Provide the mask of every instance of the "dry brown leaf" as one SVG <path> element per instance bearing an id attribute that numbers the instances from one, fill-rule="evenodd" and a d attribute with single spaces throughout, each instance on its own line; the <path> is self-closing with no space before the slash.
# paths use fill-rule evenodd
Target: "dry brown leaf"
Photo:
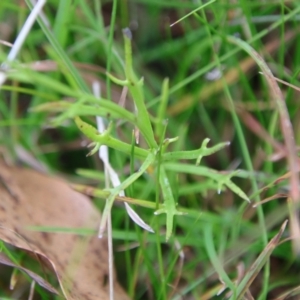
<path id="1" fill-rule="evenodd" d="M 108 284 L 106 284 L 108 273 L 108 264 L 107 241 L 99 239 L 95 236 L 84 236 L 69 234 L 31 231 L 27 228 L 31 226 L 40 226 L 78 228 L 86 228 L 97 229 L 100 218 L 100 214 L 93 206 L 87 197 L 74 191 L 62 180 L 39 173 L 35 171 L 22 168 L 12 167 L 0 164 L 0 239 L 19 248 L 32 252 L 55 272 L 61 287 L 66 298 L 80 300 L 109 299 Z M 115 299 L 130 299 L 115 280 Z"/>
<path id="2" fill-rule="evenodd" d="M 236 297 L 233 298 L 239 300 L 244 299 L 245 292 L 246 293 L 249 289 L 249 288 L 259 273 L 262 268 L 266 263 L 272 253 L 278 244 L 289 220 L 285 220 L 281 226 L 280 230 L 279 231 L 270 241 L 263 250 L 255 261 L 251 266 L 247 272 L 245 273 L 243 278 L 239 284 L 236 290 Z"/>
<path id="3" fill-rule="evenodd" d="M 18 269 L 24 272 L 36 282 L 41 286 L 46 289 L 52 293 L 57 294 L 59 294 L 57 290 L 53 287 L 45 280 L 40 276 L 33 272 L 12 262 L 7 256 L 2 253 L 0 253 L 0 263 L 4 265 L 10 266 Z"/>

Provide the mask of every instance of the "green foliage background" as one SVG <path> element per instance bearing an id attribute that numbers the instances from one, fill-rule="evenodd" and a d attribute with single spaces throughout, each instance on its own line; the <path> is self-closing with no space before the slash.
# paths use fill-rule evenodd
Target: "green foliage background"
<path id="1" fill-rule="evenodd" d="M 258 66 L 240 46 L 231 42 L 228 37 L 233 36 L 244 41 L 261 55 L 275 76 L 299 87 L 300 46 L 298 29 L 300 1 L 238 1 L 220 0 L 208 2 L 200 1 L 151 1 L 147 0 L 123 1 L 52 0 L 47 2 L 44 11 L 51 27 L 35 23 L 17 59 L 11 66 L 18 71 L 8 73 L 9 80 L 0 88 L 0 141 L 12 154 L 17 162 L 21 160 L 18 149 L 24 149 L 51 172 L 63 175 L 73 181 L 103 189 L 104 185 L 103 167 L 97 156 L 86 157 L 88 150 L 81 145 L 88 140 L 77 128 L 73 118 L 79 115 L 88 123 L 95 125 L 94 115 L 107 116 L 107 121 L 115 120 L 111 135 L 131 146 L 133 125 L 124 121 L 132 115 L 134 119 L 136 101 L 131 91 L 126 98 L 124 110 L 118 109 L 123 88 L 113 82 L 112 76 L 124 81 L 127 77 L 122 28 L 129 27 L 132 33 L 132 64 L 137 80 L 143 76 L 142 105 L 146 108 L 155 134 L 151 137 L 159 144 L 165 138 L 180 137 L 167 148 L 174 152 L 198 150 L 205 138 L 210 138 L 210 147 L 229 141 L 231 145 L 202 159 L 198 168 L 184 157 L 165 165 L 175 203 L 187 214 L 175 217 L 172 237 L 166 243 L 165 234 L 166 217 L 153 215 L 155 200 L 164 203 L 155 176 L 159 162 L 125 190 L 126 194 L 137 201 L 143 199 L 152 203 L 152 209 L 134 206 L 140 216 L 155 229 L 156 234 L 147 233 L 133 224 L 122 206 L 116 204 L 112 210 L 116 265 L 121 282 L 133 299 L 223 299 L 227 296 L 232 299 L 252 299 L 244 292 L 240 293 L 242 281 L 236 283 L 241 265 L 247 272 L 260 254 L 264 259 L 255 269 L 255 281 L 243 283 L 251 292 L 255 299 L 275 299 L 280 292 L 292 292 L 299 285 L 296 275 L 300 264 L 294 257 L 290 241 L 277 246 L 272 253 L 267 246 L 289 214 L 286 198 L 278 195 L 289 192 L 289 180 L 275 181 L 289 170 L 286 158 L 274 160 L 284 139 L 279 122 L 279 113 L 268 85 Z M 30 10 L 30 2 L 2 0 L 0 4 L 0 21 L 2 40 L 14 41 Z M 110 151 L 111 163 L 123 181 L 140 168 L 143 159 L 122 153 L 116 148 Z M 295 144 L 299 142 L 298 125 L 298 91 L 281 83 L 280 85 L 295 133 Z M 99 107 L 90 87 L 95 79 L 101 83 L 101 96 L 109 101 L 105 107 Z M 272 196 L 277 199 L 253 209 L 253 203 Z M 5 63 L 9 48 L 0 44 L 0 59 Z M 150 149 L 147 137 L 141 135 L 140 147 Z M 229 288 L 218 297 L 217 292 L 222 288 L 219 279 Z M 102 210 L 105 202 L 97 198 L 94 203 Z M 240 191 L 250 198 L 251 205 L 242 199 Z M 167 77 L 169 88 L 161 86 Z M 164 134 L 164 120 L 169 120 Z M 128 249 L 118 253 L 119 248 Z M 231 183 L 222 185 L 228 179 Z M 179 23 L 169 26 L 182 18 Z"/>

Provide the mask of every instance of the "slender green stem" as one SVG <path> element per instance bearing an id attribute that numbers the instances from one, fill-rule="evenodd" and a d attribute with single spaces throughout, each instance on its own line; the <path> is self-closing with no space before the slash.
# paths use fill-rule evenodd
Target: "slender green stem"
<path id="1" fill-rule="evenodd" d="M 164 264 L 162 253 L 160 237 L 159 231 L 160 232 L 159 224 L 157 221 L 156 236 L 156 243 L 158 262 L 159 266 L 160 280 L 160 287 L 159 291 L 160 291 L 158 299 L 162 299 L 166 300 L 167 298 L 166 284 L 166 280 Z"/>
<path id="2" fill-rule="evenodd" d="M 124 41 L 125 47 L 125 70 L 126 78 L 128 82 L 128 88 L 133 98 L 134 102 L 136 106 L 136 116 L 137 126 L 142 133 L 147 143 L 150 148 L 155 149 L 158 147 L 154 137 L 154 134 L 147 109 L 145 103 L 144 95 L 142 87 L 143 83 L 143 80 L 137 80 L 137 79 L 132 68 L 132 56 L 131 37 L 131 33 L 128 28 L 123 30 Z"/>
<path id="3" fill-rule="evenodd" d="M 113 0 L 113 4 L 111 16 L 111 20 L 109 33 L 107 49 L 106 54 L 107 52 L 107 60 L 106 71 L 109 73 L 111 70 L 112 52 L 112 48 L 114 32 L 116 19 L 117 7 L 118 0 Z M 109 77 L 106 77 L 106 88 L 107 98 L 110 99 L 111 99 L 111 81 Z"/>
<path id="4" fill-rule="evenodd" d="M 123 142 L 115 138 L 110 135 L 110 132 L 112 128 L 111 126 L 104 132 L 100 134 L 94 127 L 84 122 L 78 117 L 76 117 L 75 120 L 76 124 L 81 131 L 89 138 L 93 141 L 96 142 L 96 147 L 98 148 L 102 145 L 106 145 L 109 147 L 125 153 L 130 156 L 130 155 L 132 151 L 132 146 L 129 144 Z M 136 157 L 140 159 L 143 159 L 148 156 L 148 151 L 144 149 L 138 147 L 134 147 L 134 152 Z"/>

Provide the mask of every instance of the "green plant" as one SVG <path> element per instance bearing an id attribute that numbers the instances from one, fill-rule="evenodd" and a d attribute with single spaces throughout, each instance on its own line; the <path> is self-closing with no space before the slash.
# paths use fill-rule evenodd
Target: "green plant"
<path id="1" fill-rule="evenodd" d="M 45 11 L 53 27 L 53 31 L 39 19 L 40 27 L 36 26 L 30 33 L 20 57 L 21 64 L 15 61 L 5 63 L 12 68 L 5 74 L 10 81 L 2 87 L 0 109 L 1 141 L 13 151 L 20 145 L 51 170 L 66 172 L 60 165 L 61 152 L 68 156 L 75 153 L 65 150 L 64 146 L 81 141 L 85 135 L 93 144 L 92 155 L 103 145 L 110 147 L 110 162 L 120 177 L 121 183 L 118 187 L 104 188 L 105 176 L 95 155 L 85 160 L 85 152 L 78 146 L 76 155 L 67 171 L 72 180 L 81 181 L 73 187 L 82 192 L 89 191 L 104 214 L 100 228 L 101 236 L 114 201 L 134 204 L 136 212 L 154 228 L 155 234 L 143 231 L 128 220 L 124 210 L 116 203 L 112 211 L 113 238 L 115 245 L 128 250 L 116 254 L 117 268 L 128 275 L 124 283 L 132 299 L 152 298 L 165 299 L 177 299 L 187 294 L 196 299 L 215 295 L 221 287 L 213 274 L 217 273 L 224 287 L 231 290 L 230 298 L 242 297 L 251 291 L 256 299 L 266 299 L 275 294 L 278 286 L 287 290 L 299 284 L 291 277 L 297 265 L 293 260 L 291 243 L 281 244 L 272 240 L 287 217 L 293 218 L 295 210 L 296 189 L 292 188 L 294 203 L 288 207 L 284 201 L 268 201 L 289 196 L 290 186 L 297 187 L 297 170 L 284 174 L 297 167 L 298 161 L 292 140 L 299 144 L 299 133 L 280 132 L 278 120 L 289 122 L 297 129 L 298 100 L 294 89 L 280 84 L 274 88 L 277 78 L 299 85 L 299 49 L 297 23 L 300 7 L 297 2 L 275 1 L 270 2 L 252 1 L 214 1 L 194 3 L 174 1 L 112 1 L 108 18 L 98 1 L 52 1 Z M 29 62 L 40 60 L 42 56 L 52 60 L 57 66 L 46 73 L 37 72 Z M 96 115 L 105 118 L 110 125 L 101 135 L 93 124 Z M 4 1 L 7 10 L 17 12 L 18 24 L 23 24 L 25 10 Z M 258 71 L 258 67 L 269 65 L 273 75 L 271 86 Z M 286 109 L 282 110 L 273 97 L 278 87 L 284 92 Z M 101 83 L 103 90 L 100 99 L 90 91 L 91 78 Z M 244 280 L 233 282 L 239 275 L 236 269 L 240 262 L 245 265 Z M 45 129 L 46 125 L 63 137 L 53 142 Z M 132 22 L 140 25 L 131 38 L 129 31 L 120 32 Z M 21 95 L 30 102 L 28 112 L 19 108 Z M 74 232 L 70 228 L 39 228 L 45 231 Z M 277 263 L 272 260 L 279 260 L 284 267 L 280 272 L 276 269 Z M 126 109 L 116 102 L 126 97 Z M 289 168 L 283 160 L 273 161 L 279 157 L 289 159 Z M 239 198 L 256 203 L 256 209 Z M 252 279 L 257 276 L 259 284 L 251 285 Z M 293 185 L 286 183 L 291 173 Z M 86 75 L 87 69 L 92 67 L 96 70 Z M 153 213 L 166 213 L 166 219 Z M 221 77 L 209 77 L 213 71 Z M 126 197 L 118 194 L 126 188 Z M 131 251 L 132 243 L 140 246 Z M 6 56 L 1 52 L 1 60 L 6 61 Z M 75 177 L 74 168 L 81 168 Z M 214 146 L 208 148 L 209 138 Z M 78 62 L 93 64 L 82 66 Z M 130 94 L 124 97 L 127 88 Z M 142 80 L 136 74 L 143 74 Z M 231 37 L 238 34 L 240 39 Z"/>

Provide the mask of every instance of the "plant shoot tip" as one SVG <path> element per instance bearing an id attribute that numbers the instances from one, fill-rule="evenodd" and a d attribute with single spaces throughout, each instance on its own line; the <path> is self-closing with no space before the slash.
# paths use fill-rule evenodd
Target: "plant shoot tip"
<path id="1" fill-rule="evenodd" d="M 124 35 L 125 36 L 130 40 L 132 40 L 132 34 L 131 30 L 127 27 L 122 30 Z"/>

